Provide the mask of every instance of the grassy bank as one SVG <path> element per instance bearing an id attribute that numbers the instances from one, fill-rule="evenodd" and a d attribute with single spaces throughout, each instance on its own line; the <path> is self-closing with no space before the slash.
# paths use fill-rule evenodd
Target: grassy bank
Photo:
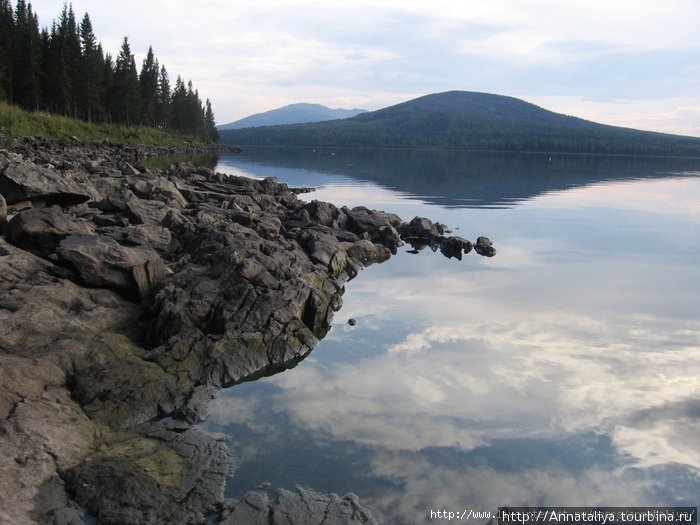
<path id="1" fill-rule="evenodd" d="M 37 112 L 28 112 L 15 107 L 0 103 L 0 135 L 4 135 L 5 143 L 0 146 L 7 146 L 16 138 L 33 135 L 42 136 L 48 138 L 75 138 L 80 142 L 108 140 L 115 143 L 133 143 L 162 145 L 179 144 L 189 142 L 201 142 L 189 137 L 153 128 L 143 127 L 128 127 L 119 125 L 101 124 L 92 124 L 79 120 Z"/>

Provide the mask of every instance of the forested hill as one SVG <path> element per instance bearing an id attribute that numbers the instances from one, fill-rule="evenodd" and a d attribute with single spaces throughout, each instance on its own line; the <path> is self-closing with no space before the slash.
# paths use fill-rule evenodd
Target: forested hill
<path id="1" fill-rule="evenodd" d="M 578 118 L 555 113 L 516 98 L 476 92 L 451 91 L 422 97 L 377 111 L 361 114 L 349 119 L 315 123 L 220 131 L 222 143 L 243 145 L 436 148 L 507 151 L 538 151 L 615 154 L 700 156 L 700 138 L 688 137 L 643 131 L 600 124 Z"/>
<path id="2" fill-rule="evenodd" d="M 355 109 L 329 108 L 320 104 L 296 103 L 279 108 L 264 112 L 255 114 L 233 122 L 217 126 L 218 130 L 237 129 L 251 127 L 300 123 L 316 122 L 339 119 L 349 118 L 367 111 L 363 109 Z"/>

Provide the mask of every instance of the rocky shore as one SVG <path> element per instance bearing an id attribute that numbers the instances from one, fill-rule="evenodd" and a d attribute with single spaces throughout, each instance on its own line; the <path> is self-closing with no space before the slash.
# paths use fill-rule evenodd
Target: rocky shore
<path id="1" fill-rule="evenodd" d="M 305 189 L 291 189 L 273 179 L 258 180 L 228 176 L 183 162 L 158 171 L 141 165 L 144 157 L 184 152 L 180 149 L 53 141 L 31 138 L 0 154 L 0 523 L 78 524 L 90 516 L 100 524 L 161 523 L 202 523 L 206 515 L 215 523 L 238 523 L 236 516 L 258 516 L 251 523 L 339 523 L 374 523 L 370 513 L 351 494 L 342 498 L 305 491 L 250 494 L 238 502 L 224 500 L 224 483 L 235 471 L 235 451 L 191 426 L 207 415 L 207 404 L 219 389 L 291 368 L 309 353 L 330 328 L 333 313 L 341 307 L 345 283 L 364 266 L 388 259 L 405 242 L 460 259 L 472 250 L 489 257 L 496 253 L 487 237 L 471 241 L 446 235 L 445 228 L 421 217 L 406 223 L 393 214 L 299 199 Z"/>

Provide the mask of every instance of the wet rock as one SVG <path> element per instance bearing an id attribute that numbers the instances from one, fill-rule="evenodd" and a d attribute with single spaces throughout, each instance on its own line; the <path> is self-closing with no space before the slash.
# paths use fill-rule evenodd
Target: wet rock
<path id="1" fill-rule="evenodd" d="M 444 234 L 444 228 L 438 223 L 434 223 L 429 219 L 422 217 L 415 217 L 408 223 L 403 223 L 399 228 L 402 237 L 407 238 L 413 238 L 428 239 L 440 236 Z"/>
<path id="2" fill-rule="evenodd" d="M 364 265 L 368 265 L 377 262 L 382 262 L 389 259 L 391 257 L 391 253 L 389 249 L 383 246 L 366 239 L 362 239 L 354 243 L 347 251 L 349 256 L 359 261 Z"/>
<path id="3" fill-rule="evenodd" d="M 9 222 L 8 231 L 8 239 L 15 245 L 25 249 L 39 256 L 46 257 L 55 252 L 58 245 L 65 238 L 73 234 L 80 234 L 89 235 L 94 233 L 88 222 L 78 220 L 55 207 L 49 208 L 30 209 L 19 213 Z"/>
<path id="4" fill-rule="evenodd" d="M 343 207 L 343 211 L 347 218 L 347 228 L 354 233 L 367 238 L 388 248 L 392 253 L 396 253 L 397 247 L 401 245 L 401 240 L 396 227 L 401 224 L 400 218 L 396 215 L 368 209 L 364 207 L 356 207 L 351 210 Z"/>
<path id="5" fill-rule="evenodd" d="M 347 324 L 351 326 L 356 326 L 357 324 L 357 320 L 353 318 L 349 318 L 351 319 L 348 319 Z"/>
<path id="6" fill-rule="evenodd" d="M 444 240 L 440 246 L 441 253 L 448 258 L 454 257 L 461 261 L 463 253 L 469 253 L 472 249 L 472 242 L 457 236 L 449 237 Z"/>
<path id="7" fill-rule="evenodd" d="M 484 236 L 479 236 L 474 246 L 474 250 L 480 255 L 488 257 L 493 257 L 496 253 L 496 249 L 492 246 L 492 242 L 489 238 Z"/>
<path id="8" fill-rule="evenodd" d="M 151 297 L 156 287 L 166 274 L 164 262 L 156 252 L 147 247 L 123 247 L 112 239 L 94 235 L 72 235 L 61 242 L 56 250 L 59 258 L 72 266 L 87 285 L 98 287 L 102 286 L 137 293 L 143 300 Z"/>
<path id="9" fill-rule="evenodd" d="M 105 441 L 106 448 L 90 456 L 81 464 L 66 470 L 62 474 L 77 503 L 95 513 L 101 525 L 121 525 L 129 523 L 201 523 L 206 513 L 222 500 L 225 481 L 233 472 L 234 465 L 232 456 L 224 444 L 197 430 L 186 426 L 156 424 L 142 427 L 135 432 L 122 432 L 108 435 Z"/>
<path id="10" fill-rule="evenodd" d="M 35 164 L 21 160 L 13 160 L 0 165 L 0 191 L 9 205 L 26 200 L 42 200 L 48 204 L 73 205 L 82 203 L 91 199 L 91 195 L 82 187 L 65 177 L 60 175 L 53 171 Z"/>
<path id="11" fill-rule="evenodd" d="M 238 501 L 227 501 L 217 523 L 224 525 L 244 524 L 277 525 L 328 525 L 359 524 L 377 524 L 370 511 L 363 507 L 355 494 L 349 493 L 341 498 L 335 494 L 323 494 L 297 486 L 295 491 L 280 489 L 272 500 L 264 491 L 251 491 Z"/>
<path id="12" fill-rule="evenodd" d="M 332 227 L 337 224 L 337 220 L 340 214 L 339 210 L 332 204 L 315 200 L 304 206 L 303 211 L 307 212 L 307 221 L 312 221 L 325 226 Z"/>

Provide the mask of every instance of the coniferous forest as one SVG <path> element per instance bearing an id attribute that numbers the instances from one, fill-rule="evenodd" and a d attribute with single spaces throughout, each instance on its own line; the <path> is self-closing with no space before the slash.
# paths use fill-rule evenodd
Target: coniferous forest
<path id="1" fill-rule="evenodd" d="M 38 18 L 26 0 L 18 0 L 14 9 L 9 0 L 0 0 L 0 100 L 30 111 L 42 111 L 92 122 L 154 127 L 184 133 L 205 141 L 217 142 L 218 136 L 210 101 L 203 102 L 191 81 L 186 82 L 178 75 L 173 87 L 165 66 L 160 64 L 152 49 L 149 49 L 139 71 L 126 36 L 116 56 L 104 51 L 93 30 L 90 18 L 86 12 L 79 23 L 71 6 L 64 4 L 58 19 L 53 21 L 50 29 L 40 29 Z"/>

